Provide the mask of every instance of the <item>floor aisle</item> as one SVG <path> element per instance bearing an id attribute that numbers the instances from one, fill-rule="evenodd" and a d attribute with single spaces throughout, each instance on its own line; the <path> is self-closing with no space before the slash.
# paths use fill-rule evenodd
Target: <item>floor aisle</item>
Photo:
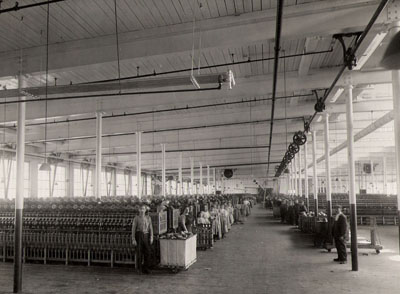
<path id="1" fill-rule="evenodd" d="M 23 288 L 25 293 L 59 293 L 68 294 L 93 293 L 106 294 L 129 293 L 227 293 L 231 294 L 238 293 L 282 294 L 287 293 L 336 293 L 380 293 L 389 294 L 400 293 L 400 262 L 389 260 L 395 253 L 389 249 L 378 255 L 371 250 L 361 250 L 359 260 L 360 272 L 352 272 L 350 262 L 346 265 L 336 264 L 331 260 L 337 256 L 335 252 L 329 253 L 311 246 L 311 239 L 291 226 L 282 225 L 271 217 L 271 213 L 259 207 L 255 207 L 244 225 L 234 225 L 227 238 L 216 242 L 213 250 L 197 251 L 197 262 L 188 270 L 174 274 L 167 271 L 156 271 L 151 275 L 137 275 L 133 269 L 97 267 L 25 264 Z M 12 263 L 0 263 L 0 293 L 12 293 Z M 367 257 L 361 253 L 368 253 Z"/>

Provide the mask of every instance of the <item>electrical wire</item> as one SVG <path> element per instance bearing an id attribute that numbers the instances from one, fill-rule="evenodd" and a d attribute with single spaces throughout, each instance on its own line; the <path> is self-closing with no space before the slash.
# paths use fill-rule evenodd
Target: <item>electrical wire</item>
<path id="1" fill-rule="evenodd" d="M 45 150 L 44 154 L 45 158 L 45 162 L 47 163 L 47 135 L 47 129 L 48 109 L 48 100 L 47 102 L 48 96 L 48 77 L 49 65 L 48 67 L 49 61 L 49 30 L 50 10 L 50 5 L 48 2 L 47 9 L 47 18 L 46 39 L 46 60 L 45 89 L 45 137 L 44 146 Z"/>
<path id="2" fill-rule="evenodd" d="M 121 94 L 121 80 L 120 61 L 120 53 L 119 42 L 118 25 L 117 6 L 117 0 L 114 0 L 114 6 L 115 24 L 116 43 L 117 57 L 117 67 L 118 73 L 119 91 Z"/>

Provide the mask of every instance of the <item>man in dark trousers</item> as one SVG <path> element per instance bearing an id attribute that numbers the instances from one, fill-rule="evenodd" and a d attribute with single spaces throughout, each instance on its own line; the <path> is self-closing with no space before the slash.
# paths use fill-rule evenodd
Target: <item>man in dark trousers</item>
<path id="1" fill-rule="evenodd" d="M 335 258 L 334 261 L 339 262 L 344 265 L 347 261 L 346 242 L 347 230 L 348 226 L 346 217 L 342 212 L 342 206 L 338 205 L 334 208 L 336 208 L 336 213 L 335 220 L 333 226 L 333 235 L 338 255 L 338 258 Z"/>
<path id="2" fill-rule="evenodd" d="M 280 213 L 281 219 L 281 223 L 284 223 L 285 221 L 288 208 L 287 205 L 287 201 L 285 200 L 284 199 L 280 206 Z"/>
<path id="3" fill-rule="evenodd" d="M 139 215 L 134 218 L 132 228 L 132 240 L 133 246 L 136 246 L 136 266 L 137 270 L 141 273 L 150 274 L 151 258 L 151 246 L 150 246 L 153 242 L 153 231 L 152 224 L 150 216 L 146 215 L 147 206 L 145 204 L 141 204 L 139 208 Z"/>

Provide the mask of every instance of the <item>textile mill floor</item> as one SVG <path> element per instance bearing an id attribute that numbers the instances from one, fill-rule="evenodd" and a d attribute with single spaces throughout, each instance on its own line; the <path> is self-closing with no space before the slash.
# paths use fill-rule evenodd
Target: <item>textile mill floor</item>
<path id="1" fill-rule="evenodd" d="M 203 293 L 258 293 L 262 294 L 307 293 L 336 293 L 380 293 L 389 294 L 400 293 L 400 261 L 391 260 L 398 254 L 397 232 L 398 228 L 393 226 L 379 227 L 379 236 L 385 248 L 379 255 L 370 249 L 359 250 L 359 272 L 351 272 L 351 260 L 343 266 L 332 261 L 337 255 L 334 249 L 330 254 L 326 250 L 314 248 L 311 236 L 302 233 L 293 227 L 280 224 L 278 220 L 273 220 L 272 213 L 257 205 L 243 225 L 234 225 L 226 238 L 217 242 L 212 250 L 197 251 L 197 262 L 187 270 L 175 274 L 165 270 L 154 271 L 152 275 L 137 275 L 132 268 L 119 268 L 53 265 L 24 264 L 23 281 L 24 293 L 38 293 L 42 294 L 53 293 L 73 294 L 96 293 L 100 294 L 135 293 Z M 0 263 L 0 293 L 12 293 L 13 275 L 13 267 L 11 263 Z M 359 234 L 366 234 L 366 230 L 360 227 Z"/>

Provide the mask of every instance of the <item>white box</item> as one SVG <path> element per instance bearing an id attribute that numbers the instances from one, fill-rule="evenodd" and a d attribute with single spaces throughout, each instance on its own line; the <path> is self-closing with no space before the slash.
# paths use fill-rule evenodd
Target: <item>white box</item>
<path id="1" fill-rule="evenodd" d="M 197 235 L 194 235 L 185 240 L 174 239 L 176 240 L 168 239 L 160 239 L 160 257 L 161 259 L 160 264 L 161 266 L 182 268 L 186 269 L 195 262 L 197 257 L 196 255 L 197 239 Z"/>

